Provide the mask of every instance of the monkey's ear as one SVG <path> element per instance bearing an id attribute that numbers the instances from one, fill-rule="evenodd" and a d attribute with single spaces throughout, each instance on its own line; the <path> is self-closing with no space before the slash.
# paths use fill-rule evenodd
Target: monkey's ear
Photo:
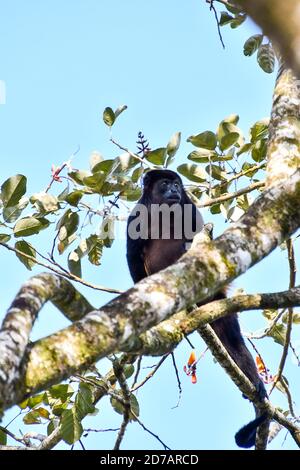
<path id="1" fill-rule="evenodd" d="M 150 170 L 145 173 L 144 172 L 143 179 L 143 185 L 144 189 L 148 187 L 152 178 L 151 171 L 152 170 Z"/>

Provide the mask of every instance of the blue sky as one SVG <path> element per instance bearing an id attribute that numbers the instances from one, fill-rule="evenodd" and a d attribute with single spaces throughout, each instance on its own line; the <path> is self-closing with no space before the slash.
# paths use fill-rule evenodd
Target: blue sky
<path id="1" fill-rule="evenodd" d="M 254 121 L 269 115 L 275 75 L 263 74 L 253 58 L 246 58 L 241 54 L 244 41 L 257 30 L 250 22 L 236 30 L 222 29 L 226 49 L 222 50 L 213 15 L 204 1 L 153 0 L 149 2 L 115 0 L 108 2 L 97 0 L 55 0 L 40 2 L 36 0 L 13 0 L 9 2 L 1 1 L 0 36 L 0 79 L 6 82 L 6 105 L 0 105 L 0 139 L 1 181 L 16 173 L 27 174 L 29 194 L 44 189 L 49 181 L 51 164 L 62 164 L 80 144 L 74 167 L 87 168 L 89 154 L 96 149 L 108 158 L 118 155 L 118 151 L 109 141 L 109 133 L 101 118 L 105 106 L 116 107 L 124 102 L 129 108 L 118 120 L 112 134 L 124 146 L 134 149 L 138 131 L 143 131 L 153 148 L 166 145 L 173 132 L 181 131 L 184 143 L 188 136 L 209 129 L 213 130 L 224 117 L 232 113 L 240 114 L 240 125 L 245 132 Z M 179 396 L 171 361 L 166 362 L 160 372 L 139 393 L 142 421 L 173 449 L 235 449 L 233 437 L 237 429 L 254 416 L 252 408 L 208 354 L 200 364 L 198 385 L 194 385 L 182 374 L 183 395 L 179 407 L 172 409 Z M 248 292 L 281 290 L 287 287 L 287 253 L 278 251 L 234 283 L 234 287 L 244 287 Z M 94 283 L 125 289 L 132 285 L 126 265 L 124 240 L 118 240 L 105 254 L 100 268 L 85 266 L 85 278 Z M 0 290 L 1 316 L 5 311 L 19 287 L 31 275 L 11 254 L 1 250 L 1 261 L 6 271 Z M 47 306 L 41 313 L 33 333 L 33 339 L 46 335 L 69 324 L 53 307 Z M 123 443 L 123 449 L 160 449 L 158 442 L 134 423 L 129 428 Z M 121 418 L 112 412 L 107 400 L 102 400 L 98 416 L 87 420 L 86 427 L 104 428 L 117 426 Z M 90 434 L 84 441 L 87 448 L 112 448 L 115 437 L 113 433 Z M 274 373 L 280 357 L 280 348 L 274 347 L 271 340 L 266 340 L 260 347 Z M 80 288 L 96 307 L 105 303 L 112 296 Z M 242 327 L 255 328 L 263 324 L 257 312 L 242 316 Z M 180 372 L 189 354 L 188 344 L 184 343 L 175 351 Z M 296 390 L 299 385 L 298 370 L 289 358 L 286 372 Z M 204 219 L 215 222 L 217 235 L 224 227 L 224 223 L 203 211 Z M 180 163 L 190 151 L 190 144 L 183 143 L 176 163 Z M 205 348 L 203 344 L 195 334 L 193 340 L 199 352 Z M 280 448 L 284 437 L 282 433 L 271 447 Z M 295 448 L 292 440 L 288 437 L 283 448 Z M 43 248 L 49 250 L 49 239 L 41 237 Z M 6 422 L 16 414 L 15 408 L 7 414 Z M 14 429 L 29 430 L 19 422 Z M 275 402 L 286 405 L 278 393 Z M 144 362 L 152 365 L 157 359 L 151 358 Z M 105 371 L 109 364 L 103 363 L 101 370 Z"/>

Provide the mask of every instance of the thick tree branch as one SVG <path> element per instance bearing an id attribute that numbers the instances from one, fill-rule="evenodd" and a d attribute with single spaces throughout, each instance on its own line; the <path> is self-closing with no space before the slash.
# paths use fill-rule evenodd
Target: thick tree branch
<path id="1" fill-rule="evenodd" d="M 290 70 L 281 65 L 278 74 L 273 96 L 273 102 L 270 122 L 269 127 L 269 139 L 267 153 L 267 172 L 266 187 L 275 185 L 294 173 L 300 166 L 300 80 L 297 81 Z M 300 2 L 299 4 L 299 12 L 300 10 Z"/>
<path id="2" fill-rule="evenodd" d="M 2 400 L 2 392 L 6 394 L 13 394 L 14 382 L 20 375 L 21 362 L 23 359 L 24 353 L 29 341 L 31 330 L 39 312 L 46 301 L 50 300 L 72 321 L 77 320 L 93 309 L 86 299 L 80 294 L 71 283 L 64 279 L 50 274 L 44 273 L 32 278 L 23 285 L 9 309 L 3 322 L 0 332 L 0 409 Z"/>

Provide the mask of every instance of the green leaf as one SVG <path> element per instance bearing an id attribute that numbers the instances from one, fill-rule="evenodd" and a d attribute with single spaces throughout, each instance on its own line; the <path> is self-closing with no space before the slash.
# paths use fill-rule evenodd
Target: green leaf
<path id="1" fill-rule="evenodd" d="M 59 422 L 57 418 L 53 418 L 55 419 L 52 419 L 49 423 L 47 427 L 47 434 L 48 436 L 59 426 Z"/>
<path id="2" fill-rule="evenodd" d="M 126 152 L 122 154 L 116 159 L 116 166 L 118 166 L 122 172 L 125 172 L 129 170 L 138 164 L 140 164 L 140 161 L 127 152 Z"/>
<path id="3" fill-rule="evenodd" d="M 259 34 L 251 36 L 246 42 L 245 42 L 243 51 L 245 56 L 251 56 L 258 48 L 260 46 L 263 39 L 263 35 L 262 34 Z"/>
<path id="4" fill-rule="evenodd" d="M 79 216 L 77 212 L 72 212 L 72 210 L 68 209 L 59 220 L 56 226 L 56 230 L 60 231 L 58 237 L 60 241 L 62 241 L 71 236 L 72 234 L 76 232 L 79 224 Z"/>
<path id="5" fill-rule="evenodd" d="M 135 187 L 137 188 L 131 188 L 125 189 L 120 195 L 120 197 L 123 201 L 124 199 L 131 202 L 133 201 L 137 201 L 141 197 L 142 193 L 142 191 L 140 187 Z"/>
<path id="6" fill-rule="evenodd" d="M 73 234 L 69 236 L 71 237 L 68 237 L 58 243 L 57 247 L 59 254 L 62 254 L 65 250 L 65 249 L 71 245 L 71 243 L 77 239 L 77 237 L 76 233 Z"/>
<path id="7" fill-rule="evenodd" d="M 25 176 L 20 174 L 11 177 L 4 182 L 1 187 L 1 197 L 4 207 L 9 207 L 16 206 L 26 191 L 26 186 L 27 180 Z"/>
<path id="8" fill-rule="evenodd" d="M 251 153 L 251 155 L 254 161 L 259 163 L 260 162 L 266 159 L 267 153 L 267 139 L 263 139 L 258 141 L 257 141 L 253 147 Z"/>
<path id="9" fill-rule="evenodd" d="M 91 176 L 91 173 L 87 171 L 79 170 L 75 170 L 68 173 L 68 176 L 78 184 L 83 185 L 84 185 L 83 179 L 88 177 Z"/>
<path id="10" fill-rule="evenodd" d="M 28 243 L 24 240 L 22 240 L 15 243 L 15 248 L 20 251 L 26 255 L 28 255 L 34 258 L 36 258 L 36 250 Z M 29 259 L 25 256 L 22 256 L 20 253 L 16 253 L 16 255 L 19 259 L 25 266 L 28 270 L 31 270 L 34 265 L 36 264 L 33 260 Z"/>
<path id="11" fill-rule="evenodd" d="M 211 214 L 216 215 L 216 214 L 220 214 L 221 212 L 220 203 L 216 204 L 215 204 L 210 207 L 210 210 Z"/>
<path id="12" fill-rule="evenodd" d="M 40 394 L 33 396 L 28 399 L 27 406 L 32 409 L 33 408 L 39 404 L 43 402 L 44 394 L 45 393 L 40 393 Z"/>
<path id="13" fill-rule="evenodd" d="M 247 171 L 247 174 L 246 172 L 245 177 L 249 178 L 253 178 L 253 177 L 259 170 L 256 168 L 254 168 L 258 165 L 255 163 L 254 165 L 254 163 L 252 164 L 248 162 L 245 162 L 242 166 L 242 171 Z M 250 170 L 253 168 L 253 171 Z"/>
<path id="14" fill-rule="evenodd" d="M 143 167 L 138 167 L 140 168 L 136 168 L 133 172 L 131 177 L 131 181 L 134 183 L 137 183 L 141 176 L 142 176 L 143 172 L 144 172 Z"/>
<path id="15" fill-rule="evenodd" d="M 134 421 L 136 415 L 138 418 L 139 414 L 139 405 L 136 396 L 132 394 L 130 394 L 130 404 L 129 419 Z M 113 397 L 111 397 L 110 401 L 113 408 L 117 413 L 123 415 L 125 410 L 123 403 L 120 402 L 117 398 Z M 115 391 L 115 394 L 120 396 L 120 399 L 123 399 L 123 393 L 118 390 L 119 391 Z M 135 416 L 131 413 L 131 410 L 135 415 Z"/>
<path id="16" fill-rule="evenodd" d="M 88 253 L 88 258 L 91 264 L 98 266 L 101 264 L 101 259 L 103 251 L 103 240 L 101 239 L 96 235 L 91 235 L 87 240 L 89 244 L 89 240 L 91 240 L 91 248 Z"/>
<path id="17" fill-rule="evenodd" d="M 167 153 L 169 157 L 174 157 L 180 145 L 181 139 L 181 132 L 177 132 L 173 134 L 168 143 L 167 148 Z"/>
<path id="18" fill-rule="evenodd" d="M 106 125 L 110 127 L 114 124 L 116 117 L 114 112 L 111 107 L 106 107 L 103 113 L 103 120 Z"/>
<path id="19" fill-rule="evenodd" d="M 270 44 L 264 44 L 259 47 L 257 55 L 257 60 L 259 65 L 262 69 L 264 71 L 267 73 L 271 73 L 274 71 L 275 61 L 275 54 L 273 48 Z"/>
<path id="20" fill-rule="evenodd" d="M 177 166 L 177 171 L 181 174 L 186 177 L 190 180 L 196 182 L 202 182 L 206 181 L 208 175 L 207 174 L 205 170 L 201 167 L 195 164 L 183 164 L 178 167 Z"/>
<path id="21" fill-rule="evenodd" d="M 0 429 L 0 445 L 6 445 L 7 443 L 7 434 L 3 431 Z"/>
<path id="22" fill-rule="evenodd" d="M 241 147 L 237 153 L 238 156 L 244 153 L 248 153 L 251 148 L 252 148 L 252 144 L 251 143 L 247 143 L 245 144 Z"/>
<path id="23" fill-rule="evenodd" d="M 24 415 L 23 420 L 24 424 L 40 424 L 41 422 L 41 418 L 39 412 L 35 410 L 33 410 Z"/>
<path id="24" fill-rule="evenodd" d="M 19 220 L 16 224 L 14 228 L 14 233 L 15 237 L 24 237 L 39 233 L 40 231 L 45 229 L 49 226 L 50 222 L 47 219 L 43 218 L 30 217 L 26 217 L 24 218 Z"/>
<path id="25" fill-rule="evenodd" d="M 286 328 L 282 323 L 280 324 L 276 324 L 267 334 L 267 336 L 272 337 L 274 341 L 282 346 L 285 344 L 286 332 Z"/>
<path id="26" fill-rule="evenodd" d="M 104 160 L 98 163 L 94 166 L 92 171 L 93 173 L 94 174 L 98 172 L 102 172 L 106 175 L 110 172 L 112 168 L 115 164 L 116 163 L 114 159 L 107 159 L 109 160 Z"/>
<path id="27" fill-rule="evenodd" d="M 59 399 L 63 401 L 67 401 L 74 393 L 74 389 L 70 385 L 66 384 L 57 384 L 59 385 L 54 385 L 49 388 L 47 392 L 46 392 L 48 396 L 52 397 L 54 399 Z"/>
<path id="28" fill-rule="evenodd" d="M 22 197 L 16 206 L 5 207 L 3 211 L 3 218 L 5 222 L 12 223 L 16 221 L 20 216 L 22 212 L 27 206 L 30 200 L 26 197 Z"/>
<path id="29" fill-rule="evenodd" d="M 245 212 L 248 210 L 250 206 L 248 196 L 249 195 L 245 194 L 236 198 L 237 204 L 237 206 Z"/>
<path id="30" fill-rule="evenodd" d="M 239 115 L 237 114 L 231 114 L 229 115 L 225 118 L 223 119 L 222 123 L 224 123 L 236 125 L 238 123 L 239 119 Z"/>
<path id="31" fill-rule="evenodd" d="M 228 13 L 229 12 L 223 11 L 222 10 L 221 15 L 219 22 L 219 25 L 222 26 L 226 25 L 227 24 L 231 23 L 231 21 L 235 18 Z"/>
<path id="32" fill-rule="evenodd" d="M 72 444 L 79 440 L 83 432 L 83 428 L 81 424 L 80 420 L 77 415 L 74 407 L 66 410 L 62 414 L 60 428 L 63 440 L 68 444 Z"/>
<path id="33" fill-rule="evenodd" d="M 131 364 L 125 364 L 123 367 L 123 371 L 126 378 L 126 379 L 130 378 L 133 374 L 135 370 L 134 366 Z"/>
<path id="34" fill-rule="evenodd" d="M 5 234 L 0 234 L 0 242 L 2 243 L 6 243 L 11 239 L 11 235 Z"/>
<path id="35" fill-rule="evenodd" d="M 34 410 L 37 411 L 40 417 L 45 419 L 49 419 L 50 415 L 49 411 L 46 409 L 42 407 L 39 407 Z"/>
<path id="36" fill-rule="evenodd" d="M 70 193 L 65 197 L 65 201 L 69 203 L 71 206 L 76 207 L 77 207 L 79 202 L 83 196 L 84 194 L 84 192 L 80 190 L 75 190 Z"/>
<path id="37" fill-rule="evenodd" d="M 57 198 L 59 202 L 61 202 L 65 200 L 65 198 L 69 193 L 69 187 L 67 186 L 58 196 Z"/>
<path id="38" fill-rule="evenodd" d="M 287 377 L 281 376 L 280 380 L 276 382 L 276 383 L 275 387 L 282 393 L 287 396 L 288 396 L 286 388 L 290 389 L 289 388 L 288 386 L 288 382 L 286 378 Z"/>
<path id="39" fill-rule="evenodd" d="M 203 148 L 199 149 L 201 150 L 195 150 L 189 154 L 187 158 L 192 161 L 194 161 L 198 163 L 207 163 L 210 161 L 219 161 L 219 158 L 221 158 L 216 151 L 210 150 Z"/>
<path id="40" fill-rule="evenodd" d="M 31 196 L 30 201 L 41 213 L 46 213 L 53 212 L 57 211 L 60 207 L 57 197 L 54 196 L 50 194 L 43 192 L 39 193 L 36 193 Z"/>
<path id="41" fill-rule="evenodd" d="M 240 135 L 236 141 L 236 145 L 240 147 L 244 146 L 244 141 L 243 134 L 240 128 L 237 127 L 236 124 L 238 122 L 239 116 L 237 115 L 230 115 L 221 121 L 218 127 L 217 136 L 218 140 L 221 146 L 222 139 L 227 135 L 231 133 L 236 133 Z"/>
<path id="42" fill-rule="evenodd" d="M 80 267 L 79 262 L 84 256 L 88 255 L 91 263 L 96 265 L 100 265 L 100 262 L 105 241 L 99 236 L 92 234 L 88 238 L 81 240 L 78 246 L 70 255 L 69 260 L 70 258 L 71 268 L 75 262 L 73 274 L 76 274 L 76 269 L 78 270 Z"/>
<path id="43" fill-rule="evenodd" d="M 74 261 L 78 263 L 78 260 L 81 260 L 84 256 L 88 255 L 91 263 L 96 265 L 100 265 L 100 261 L 102 254 L 104 242 L 98 235 L 92 234 L 87 239 L 83 239 L 73 253 L 74 253 L 78 256 L 74 256 Z"/>
<path id="44" fill-rule="evenodd" d="M 93 192 L 100 192 L 106 177 L 106 173 L 102 171 L 98 171 L 92 175 L 83 178 L 83 181 L 85 185 L 93 190 Z"/>
<path id="45" fill-rule="evenodd" d="M 24 400 L 20 403 L 18 405 L 21 410 L 23 410 L 27 408 L 29 399 L 26 399 Z"/>
<path id="46" fill-rule="evenodd" d="M 230 27 L 233 29 L 237 28 L 239 26 L 246 20 L 247 16 L 248 15 L 242 14 L 237 14 L 234 19 L 230 22 Z"/>
<path id="47" fill-rule="evenodd" d="M 227 3 L 226 2 L 225 7 L 230 13 L 234 14 L 234 15 L 239 13 L 240 10 L 234 5 L 229 4 L 231 3 Z"/>
<path id="48" fill-rule="evenodd" d="M 164 146 L 163 148 L 158 148 L 152 151 L 147 152 L 145 156 L 146 159 L 150 162 L 156 165 L 162 166 L 164 164 L 167 154 L 167 150 Z"/>
<path id="49" fill-rule="evenodd" d="M 251 139 L 251 143 L 254 143 L 259 140 L 268 137 L 269 121 L 268 117 L 265 119 L 261 120 L 254 123 L 250 130 Z"/>
<path id="50" fill-rule="evenodd" d="M 278 309 L 264 309 L 262 312 L 263 316 L 269 321 L 273 321 L 278 314 Z"/>
<path id="51" fill-rule="evenodd" d="M 89 159 L 90 170 L 93 172 L 94 167 L 99 163 L 104 160 L 104 158 L 99 152 L 95 151 L 93 151 L 90 156 Z"/>
<path id="52" fill-rule="evenodd" d="M 217 144 L 217 139 L 216 134 L 210 131 L 206 131 L 197 135 L 193 135 L 189 137 L 188 136 L 187 142 L 191 142 L 194 146 L 199 147 L 210 150 L 214 150 Z"/>
<path id="53" fill-rule="evenodd" d="M 99 236 L 102 242 L 108 248 L 110 248 L 113 242 L 115 237 L 114 234 L 114 229 L 115 219 L 113 215 L 107 215 L 103 220 L 101 226 L 99 230 Z"/>
<path id="54" fill-rule="evenodd" d="M 211 174 L 212 178 L 222 181 L 222 180 L 226 180 L 226 172 L 223 171 L 219 166 L 215 165 L 211 164 L 213 165 L 207 165 L 205 169 L 208 174 Z"/>
<path id="55" fill-rule="evenodd" d="M 86 415 L 94 412 L 95 408 L 95 407 L 93 403 L 93 394 L 91 388 L 88 384 L 81 382 L 80 384 L 79 391 L 76 396 L 75 403 L 76 414 L 81 421 Z"/>
<path id="56" fill-rule="evenodd" d="M 118 116 L 128 108 L 128 106 L 126 105 L 123 105 L 119 106 L 114 112 L 115 118 L 116 120 Z"/>
<path id="57" fill-rule="evenodd" d="M 292 320 L 293 324 L 300 324 L 300 313 L 294 312 L 293 313 L 293 317 L 292 317 L 293 319 Z M 287 313 L 282 316 L 282 322 L 286 324 L 288 321 L 289 316 L 288 313 Z"/>
<path id="58" fill-rule="evenodd" d="M 226 134 L 221 138 L 220 143 L 220 148 L 222 151 L 226 150 L 233 145 L 239 140 L 240 134 L 236 132 L 228 132 L 230 133 Z"/>
<path id="59" fill-rule="evenodd" d="M 71 273 L 76 276 L 80 278 L 82 277 L 81 260 L 76 251 L 75 250 L 71 252 L 68 257 L 68 267 Z"/>

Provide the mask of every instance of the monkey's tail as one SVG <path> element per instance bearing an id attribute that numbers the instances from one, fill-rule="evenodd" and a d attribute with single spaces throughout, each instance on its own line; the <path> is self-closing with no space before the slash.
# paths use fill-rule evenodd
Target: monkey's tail
<path id="1" fill-rule="evenodd" d="M 235 437 L 235 441 L 238 446 L 244 448 L 249 448 L 255 445 L 256 435 L 257 428 L 267 419 L 268 415 L 269 414 L 265 413 L 255 419 L 244 426 L 236 433 Z"/>

